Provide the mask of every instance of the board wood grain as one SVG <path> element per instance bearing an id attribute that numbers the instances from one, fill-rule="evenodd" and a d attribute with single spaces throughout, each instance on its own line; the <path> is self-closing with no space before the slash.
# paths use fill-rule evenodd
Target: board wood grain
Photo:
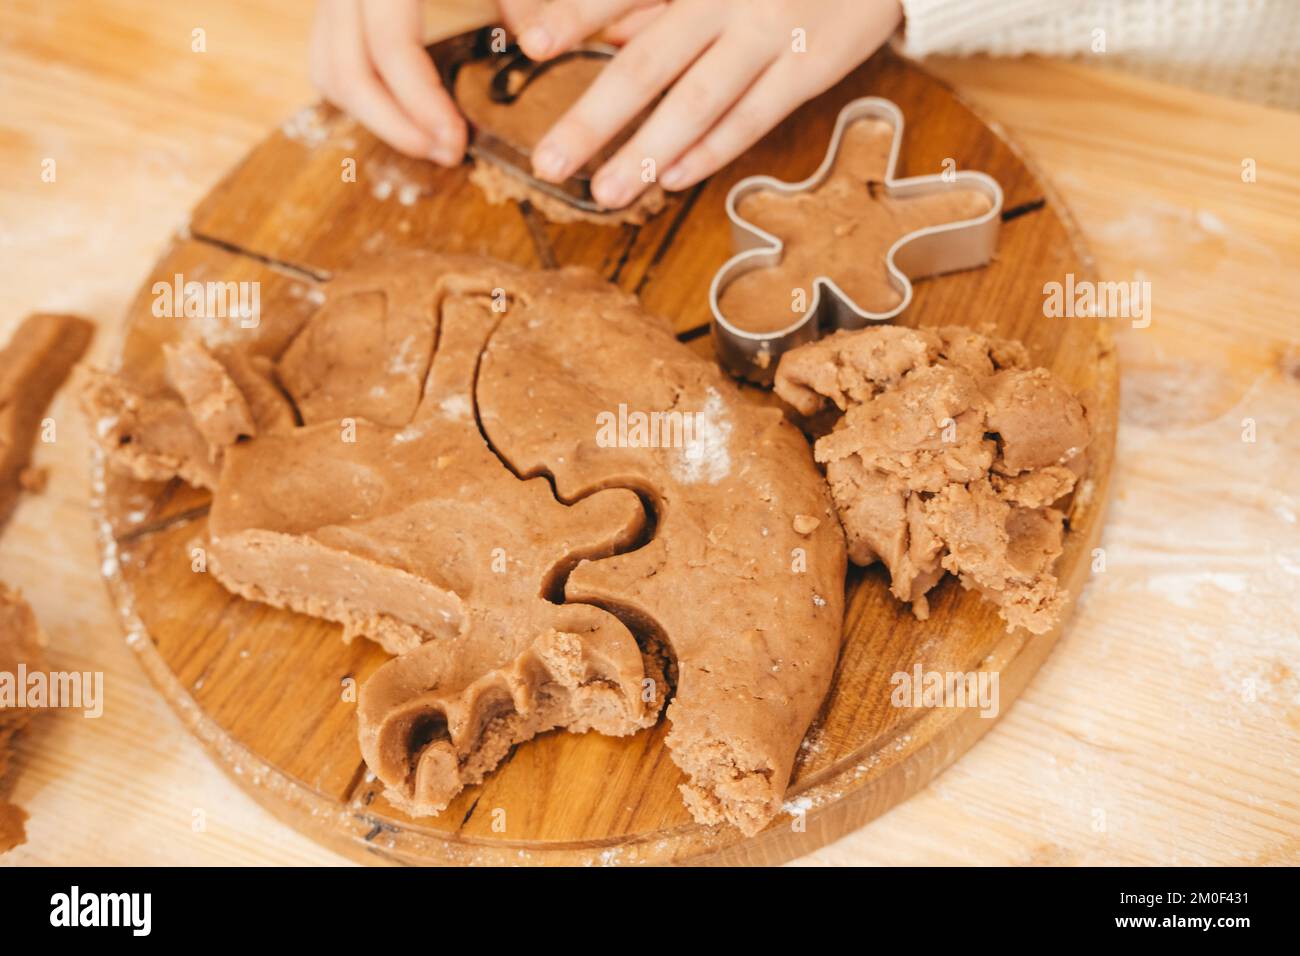
<path id="1" fill-rule="evenodd" d="M 628 739 L 554 733 L 522 745 L 481 785 L 464 792 L 438 817 L 412 820 L 388 805 L 359 758 L 351 682 L 361 683 L 385 658 L 369 643 L 342 644 L 337 626 L 234 598 L 192 564 L 203 534 L 205 496 L 178 485 L 143 485 L 107 475 L 98 507 L 111 591 L 134 650 L 179 715 L 239 783 L 285 820 L 344 852 L 375 862 L 438 863 L 778 862 L 821 846 L 907 798 L 995 723 L 972 710 L 914 710 L 890 706 L 890 676 L 920 663 L 926 670 L 995 671 L 1000 675 L 1003 714 L 1047 655 L 1058 635 L 1007 634 L 993 610 L 949 579 L 933 594 L 931 620 L 920 623 L 889 597 L 880 568 L 851 571 L 843 651 L 830 696 L 805 741 L 789 791 L 789 811 L 754 838 L 693 823 L 676 793 L 682 778 L 663 747 L 664 725 Z M 273 352 L 311 312 L 320 284 L 358 258 L 407 247 L 479 253 L 530 266 L 586 264 L 673 320 L 678 332 L 706 352 L 707 283 L 732 251 L 721 200 L 733 181 L 755 172 L 800 179 L 817 166 L 839 107 L 858 95 L 885 95 L 899 104 L 908 118 L 900 174 L 937 172 L 946 158 L 997 177 L 1008 195 L 997 260 L 985 269 L 918 283 L 907 325 L 964 324 L 1023 339 L 1037 362 L 1048 366 L 1085 396 L 1096 431 L 1087 477 L 1076 494 L 1058 574 L 1073 596 L 1083 587 L 1107 499 L 1117 413 L 1117 374 L 1108 328 L 1099 320 L 1043 318 L 1042 284 L 1092 270 L 1066 212 L 1015 151 L 942 84 L 885 51 L 795 114 L 733 165 L 681 197 L 644 228 L 543 223 L 527 206 L 488 204 L 467 180 L 467 167 L 448 171 L 400 158 L 329 108 L 310 107 L 256 149 L 195 208 L 188 233 L 161 258 L 132 304 L 120 360 L 129 375 L 157 376 L 160 344 L 179 329 L 150 315 L 151 285 L 179 273 L 209 281 L 261 281 L 264 348 Z"/>

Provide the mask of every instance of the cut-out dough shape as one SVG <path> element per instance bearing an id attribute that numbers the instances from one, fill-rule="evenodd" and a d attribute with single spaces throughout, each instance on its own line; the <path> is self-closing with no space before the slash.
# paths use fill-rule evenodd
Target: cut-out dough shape
<path id="1" fill-rule="evenodd" d="M 848 104 L 841 112 L 824 161 L 810 178 L 793 184 L 765 176 L 750 177 L 734 185 L 725 204 L 739 251 L 715 276 L 710 293 L 716 345 L 723 363 L 735 373 L 767 383 L 781 353 L 833 328 L 856 328 L 894 318 L 906 309 L 912 298 L 911 280 L 983 265 L 993 256 L 1003 196 L 997 182 L 982 173 L 962 171 L 902 179 L 894 178 L 904 128 L 901 112 L 890 101 L 868 97 Z"/>
<path id="2" fill-rule="evenodd" d="M 457 103 L 476 131 L 475 136 L 488 135 L 503 145 L 525 169 L 514 169 L 501 162 L 476 155 L 472 180 L 491 202 L 527 201 L 548 219 L 558 223 L 585 221 L 603 225 L 642 224 L 665 207 L 664 190 L 654 182 L 625 209 L 601 209 L 587 196 L 592 209 L 583 208 L 563 198 L 564 192 L 529 178 L 532 151 L 546 133 L 575 104 L 609 62 L 605 57 L 573 56 L 545 66 L 536 76 L 530 76 L 515 100 L 497 103 L 491 95 L 493 81 L 506 64 L 517 60 L 516 53 L 465 62 L 457 69 L 453 85 Z M 644 118 L 644 114 L 627 124 L 623 133 L 613 138 L 575 174 L 585 182 L 627 139 Z M 522 84 L 526 77 L 516 73 L 509 78 Z"/>
<path id="3" fill-rule="evenodd" d="M 555 726 L 622 735 L 653 723 L 665 697 L 664 672 L 677 676 L 668 744 L 687 776 L 686 802 L 698 819 L 757 830 L 778 812 L 799 744 L 829 686 L 840 641 L 845 560 L 843 537 L 807 444 L 778 411 L 749 403 L 711 364 L 695 355 L 629 297 L 584 271 L 532 273 L 483 259 L 429 257 L 413 254 L 341 276 L 330 283 L 329 298 L 277 360 L 273 373 L 289 395 L 279 395 L 268 370 L 229 354 L 211 356 L 228 370 L 220 382 L 187 342 L 168 353 L 175 397 L 208 436 L 238 437 L 203 455 L 219 467 L 210 517 L 210 568 L 235 593 L 343 623 L 348 634 L 365 634 L 396 655 L 362 686 L 358 714 L 362 753 L 395 802 L 413 814 L 435 812 L 495 766 L 515 743 Z M 87 393 L 93 415 L 114 422 L 100 437 L 111 458 L 135 473 L 141 447 L 179 474 L 194 473 L 195 436 L 164 422 L 183 441 L 163 448 L 124 407 L 160 407 L 120 380 L 100 376 Z M 690 439 L 669 447 L 603 441 L 599 416 L 630 411 L 692 413 Z M 233 386 L 242 397 L 224 423 L 212 396 L 229 395 Z M 181 373 L 196 367 L 210 384 L 204 396 Z"/>

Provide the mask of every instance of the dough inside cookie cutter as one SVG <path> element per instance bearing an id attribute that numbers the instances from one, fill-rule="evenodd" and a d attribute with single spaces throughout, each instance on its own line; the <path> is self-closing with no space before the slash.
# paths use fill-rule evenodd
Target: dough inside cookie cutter
<path id="1" fill-rule="evenodd" d="M 907 310 L 913 295 L 912 280 L 986 265 L 995 254 L 1004 196 L 999 183 L 986 173 L 965 170 L 900 179 L 894 178 L 905 124 L 901 110 L 891 100 L 868 96 L 850 102 L 840 111 L 826 155 L 816 172 L 803 181 L 790 183 L 765 175 L 747 177 L 734 185 L 727 195 L 725 209 L 731 225 L 733 247 L 739 251 L 716 272 L 709 290 L 713 339 L 720 363 L 734 375 L 763 385 L 771 384 L 778 359 L 784 352 L 836 329 L 855 329 L 891 320 Z M 896 240 L 885 254 L 890 283 L 902 298 L 896 306 L 882 313 L 860 308 L 828 275 L 817 275 L 812 281 L 812 296 L 807 311 L 785 328 L 766 332 L 746 331 L 727 319 L 720 307 L 721 292 L 734 280 L 751 271 L 774 267 L 782 262 L 784 242 L 747 221 L 738 212 L 739 203 L 749 194 L 765 190 L 787 195 L 813 190 L 824 182 L 834 169 L 846 128 L 863 119 L 883 120 L 893 132 L 883 184 L 886 196 L 903 199 L 957 190 L 978 190 L 989 197 L 990 209 L 976 217 L 930 226 L 907 233 Z"/>
<path id="2" fill-rule="evenodd" d="M 524 54 L 510 34 L 500 25 L 489 25 L 440 41 L 426 49 L 434 61 L 445 89 L 455 98 L 457 74 L 466 63 L 487 60 L 497 66 L 489 90 L 492 101 L 499 103 L 513 103 L 536 78 L 566 60 L 577 58 L 611 59 L 618 50 L 612 45 L 594 42 L 585 43 L 542 63 L 534 62 Z M 530 187 L 584 211 L 598 213 L 610 211 L 592 199 L 589 175 L 580 170 L 561 183 L 551 183 L 532 176 L 531 151 L 483 129 L 471 126 L 468 152 L 472 157 L 491 162 L 508 173 L 526 182 Z"/>

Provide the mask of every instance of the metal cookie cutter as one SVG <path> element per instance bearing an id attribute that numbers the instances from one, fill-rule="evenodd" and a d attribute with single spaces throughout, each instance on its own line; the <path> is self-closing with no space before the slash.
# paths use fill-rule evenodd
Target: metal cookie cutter
<path id="1" fill-rule="evenodd" d="M 456 77 L 461 67 L 470 62 L 488 60 L 496 65 L 489 92 L 490 98 L 496 103 L 512 103 L 538 77 L 561 62 L 577 58 L 611 59 L 618 49 L 610 45 L 592 42 L 582 44 L 549 60 L 540 63 L 529 59 L 503 27 L 490 25 L 445 39 L 427 48 L 435 63 L 445 89 L 454 99 Z M 500 138 L 481 128 L 472 128 L 468 150 L 471 156 L 494 163 L 508 173 L 526 181 L 530 187 L 587 212 L 604 213 L 611 211 L 595 201 L 590 193 L 590 176 L 582 169 L 561 183 L 551 183 L 533 177 L 530 151 Z"/>
<path id="2" fill-rule="evenodd" d="M 771 384 L 781 353 L 818 338 L 826 330 L 859 328 L 895 318 L 910 305 L 913 293 L 912 280 L 982 266 L 991 260 L 996 248 L 1003 201 L 1002 187 L 988 174 L 970 171 L 896 179 L 894 175 L 901 146 L 904 121 L 900 109 L 890 100 L 870 96 L 849 102 L 839 114 L 825 158 L 811 177 L 793 184 L 764 175 L 748 177 L 735 184 L 727 195 L 725 209 L 731 223 L 733 247 L 739 251 L 715 273 L 709 292 L 714 344 L 721 364 L 733 374 L 760 384 Z M 783 257 L 784 242 L 744 220 L 736 210 L 741 200 L 754 191 L 770 190 L 789 195 L 814 189 L 826 179 L 834 167 L 846 128 L 853 122 L 868 118 L 886 121 L 894 129 L 883 185 L 887 196 L 905 198 L 972 187 L 989 195 L 991 209 L 977 217 L 923 228 L 901 236 L 885 253 L 891 284 L 901 296 L 899 305 L 881 314 L 861 309 L 825 274 L 813 279 L 813 296 L 807 312 L 785 328 L 772 332 L 750 332 L 737 327 L 723 315 L 719 303 L 723 288 L 749 271 L 777 266 Z"/>

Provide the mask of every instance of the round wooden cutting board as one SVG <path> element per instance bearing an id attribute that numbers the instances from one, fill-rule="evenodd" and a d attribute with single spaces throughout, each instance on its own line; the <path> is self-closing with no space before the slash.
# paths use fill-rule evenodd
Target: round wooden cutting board
<path id="1" fill-rule="evenodd" d="M 665 724 L 628 739 L 554 732 L 519 746 L 484 783 L 463 793 L 438 817 L 411 819 L 389 805 L 362 762 L 356 739 L 355 691 L 386 658 L 367 640 L 344 644 L 337 626 L 234 597 L 202 571 L 207 495 L 179 483 L 150 485 L 99 468 L 98 495 L 106 576 L 129 639 L 150 675 L 186 723 L 235 779 L 284 821 L 363 861 L 443 864 L 776 863 L 813 850 L 876 817 L 927 783 L 995 723 L 977 710 L 893 707 L 891 676 L 900 671 L 987 671 L 1000 677 L 999 714 L 1005 713 L 1055 643 L 1057 634 L 1008 633 L 992 608 L 948 578 L 932 595 L 932 618 L 921 623 L 889 596 L 882 568 L 850 570 L 843 650 L 832 689 L 800 752 L 783 813 L 756 837 L 693 823 L 677 792 L 683 778 L 664 747 Z M 256 282 L 264 325 L 253 334 L 279 348 L 319 305 L 330 276 L 357 258 L 407 248 L 484 254 L 536 268 L 586 264 L 672 320 L 684 341 L 709 354 L 707 285 L 732 250 L 722 201 L 734 181 L 757 172 L 801 180 L 821 162 L 839 108 L 852 98 L 876 94 L 897 102 L 907 119 L 899 176 L 940 172 L 946 159 L 996 177 L 1007 195 L 997 260 L 986 268 L 917 283 L 914 303 L 900 321 L 910 325 L 965 324 L 1023 340 L 1037 363 L 1050 367 L 1085 398 L 1095 430 L 1087 474 L 1074 497 L 1058 575 L 1076 598 L 1087 579 L 1107 496 L 1117 410 L 1117 372 L 1108 329 L 1096 319 L 1044 319 L 1044 283 L 1091 277 L 1091 267 L 1064 210 L 1010 146 L 937 81 L 885 51 L 794 115 L 726 170 L 682 196 L 643 228 L 550 224 L 526 206 L 490 206 L 468 179 L 468 165 L 451 171 L 401 158 L 328 108 L 307 108 L 254 150 L 195 210 L 190 227 L 154 268 L 134 302 L 121 354 L 122 372 L 141 381 L 161 383 L 161 343 L 185 334 L 187 321 L 154 316 L 155 282 Z M 240 335 L 231 319 L 204 334 Z"/>

